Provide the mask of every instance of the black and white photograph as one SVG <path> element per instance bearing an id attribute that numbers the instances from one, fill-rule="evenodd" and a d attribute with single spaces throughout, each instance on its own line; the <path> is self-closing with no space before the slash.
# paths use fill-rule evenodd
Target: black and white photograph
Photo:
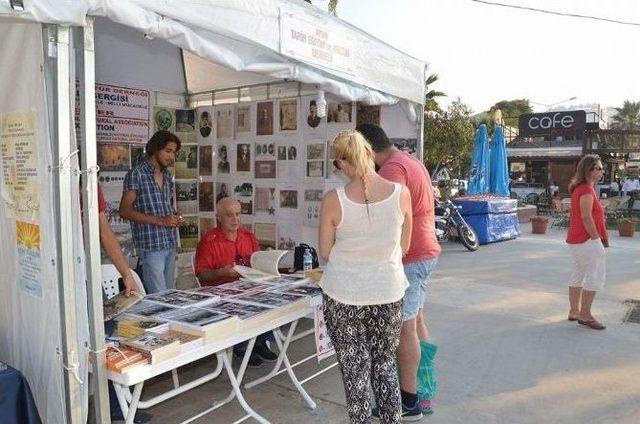
<path id="1" fill-rule="evenodd" d="M 258 161 L 269 160 L 273 160 L 276 158 L 275 151 L 275 142 L 271 141 L 272 142 L 265 142 L 261 143 L 256 141 L 255 148 L 255 155 L 256 153 L 255 160 Z"/>
<path id="2" fill-rule="evenodd" d="M 236 198 L 239 202 L 241 206 L 241 213 L 244 215 L 253 215 L 253 184 L 249 182 L 245 182 L 239 184 L 234 187 L 234 194 Z"/>
<path id="3" fill-rule="evenodd" d="M 183 217 L 184 221 L 178 228 L 180 239 L 180 247 L 182 251 L 188 251 L 195 250 L 197 246 L 198 240 L 199 231 L 198 226 L 198 216 L 187 216 Z"/>
<path id="4" fill-rule="evenodd" d="M 279 101 L 279 115 L 280 131 L 293 131 L 297 130 L 297 99 L 287 99 Z"/>
<path id="5" fill-rule="evenodd" d="M 214 192 L 214 182 L 199 182 L 199 191 L 198 195 L 199 201 L 199 212 L 213 212 L 214 210 L 215 197 Z"/>
<path id="6" fill-rule="evenodd" d="M 190 306 L 201 305 L 213 302 L 220 299 L 216 296 L 208 293 L 190 292 L 172 289 L 163 292 L 146 295 L 145 300 L 152 302 L 160 303 L 174 307 L 182 308 Z M 161 318 L 166 319 L 164 313 Z"/>
<path id="7" fill-rule="evenodd" d="M 197 181 L 189 182 L 180 181 L 175 183 L 176 199 L 176 207 L 179 214 L 186 215 L 194 214 L 198 213 Z"/>
<path id="8" fill-rule="evenodd" d="M 236 172 L 250 172 L 251 168 L 251 144 L 241 143 L 237 145 Z"/>
<path id="9" fill-rule="evenodd" d="M 198 122 L 200 137 L 206 139 L 210 138 L 212 131 L 212 116 L 210 115 L 210 111 L 206 110 L 201 112 L 200 113 Z"/>
<path id="10" fill-rule="evenodd" d="M 269 135 L 273 135 L 273 101 L 269 101 L 267 102 L 261 102 L 257 103 L 257 129 L 256 133 L 258 136 Z"/>
<path id="11" fill-rule="evenodd" d="M 182 145 L 182 148 L 176 153 L 174 166 L 176 179 L 195 179 L 198 175 L 198 145 Z"/>
<path id="12" fill-rule="evenodd" d="M 255 187 L 255 213 L 262 213 L 270 215 L 275 215 L 276 208 L 275 195 L 276 187 Z"/>
<path id="13" fill-rule="evenodd" d="M 280 160 L 287 160 L 287 146 L 282 145 L 277 147 L 277 159 Z"/>
<path id="14" fill-rule="evenodd" d="M 175 310 L 176 308 L 168 305 L 151 302 L 147 300 L 142 300 L 137 304 L 133 306 L 126 311 L 128 315 L 129 314 L 143 317 L 147 317 L 154 318 L 158 315 L 164 313 L 170 312 Z"/>
<path id="15" fill-rule="evenodd" d="M 315 178 L 324 177 L 324 161 L 308 161 L 307 164 L 306 176 L 311 178 Z"/>
<path id="16" fill-rule="evenodd" d="M 298 190 L 280 190 L 280 208 L 291 208 L 298 209 Z"/>
<path id="17" fill-rule="evenodd" d="M 238 105 L 236 108 L 235 134 L 237 138 L 238 137 L 251 132 L 251 105 Z"/>
<path id="18" fill-rule="evenodd" d="M 195 110 L 191 109 L 176 109 L 175 113 L 176 115 L 176 132 L 194 132 L 195 128 Z"/>
<path id="19" fill-rule="evenodd" d="M 203 177 L 204 176 L 212 176 L 213 168 L 212 170 L 213 152 L 213 146 L 199 146 L 199 176 Z"/>
<path id="20" fill-rule="evenodd" d="M 351 102 L 343 102 L 339 103 L 329 102 L 328 104 L 327 123 L 334 123 L 343 124 L 352 122 L 352 107 Z"/>
<path id="21" fill-rule="evenodd" d="M 131 168 L 134 168 L 148 159 L 144 147 L 135 146 L 131 146 L 130 150 L 131 160 Z"/>
<path id="22" fill-rule="evenodd" d="M 255 161 L 255 178 L 260 179 L 271 179 L 276 178 L 276 160 L 264 160 L 262 161 Z"/>
<path id="23" fill-rule="evenodd" d="M 307 144 L 307 160 L 319 160 L 324 159 L 325 153 L 325 145 L 324 141 L 319 143 Z"/>
<path id="24" fill-rule="evenodd" d="M 217 204 L 219 201 L 226 197 L 230 196 L 228 183 L 222 182 L 217 182 L 216 185 L 215 203 Z"/>
<path id="25" fill-rule="evenodd" d="M 219 144 L 217 150 L 217 170 L 218 174 L 229 174 L 230 172 L 229 151 L 229 147 L 225 144 Z"/>
<path id="26" fill-rule="evenodd" d="M 244 320 L 251 318 L 260 314 L 271 310 L 272 309 L 264 306 L 240 303 L 235 302 L 231 299 L 230 301 L 224 301 L 216 303 L 206 307 L 206 308 L 220 313 L 224 313 L 231 316 L 237 316 L 239 319 Z"/>
<path id="27" fill-rule="evenodd" d="M 233 134 L 233 108 L 230 106 L 216 106 L 216 133 L 218 139 L 225 139 L 232 138 Z"/>
<path id="28" fill-rule="evenodd" d="M 295 146 L 289 146 L 287 150 L 287 156 L 288 160 L 296 160 L 297 158 L 297 147 Z"/>
<path id="29" fill-rule="evenodd" d="M 356 116 L 356 126 L 367 123 L 371 124 L 380 125 L 380 105 L 366 105 L 360 102 L 358 102 L 356 107 L 357 111 Z"/>
<path id="30" fill-rule="evenodd" d="M 322 118 L 318 116 L 317 111 L 317 103 L 315 99 L 311 99 L 308 103 L 308 108 L 306 120 L 307 126 L 314 129 L 318 127 L 322 120 Z"/>

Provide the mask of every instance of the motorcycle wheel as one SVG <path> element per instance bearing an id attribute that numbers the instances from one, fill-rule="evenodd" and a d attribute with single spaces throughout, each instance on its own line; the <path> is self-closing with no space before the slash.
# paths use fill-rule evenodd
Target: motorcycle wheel
<path id="1" fill-rule="evenodd" d="M 449 241 L 449 230 L 447 224 L 436 221 L 436 237 L 438 242 L 440 243 L 444 243 L 448 241 Z"/>
<path id="2" fill-rule="evenodd" d="M 463 222 L 458 225 L 456 229 L 459 237 L 463 245 L 470 251 L 476 251 L 479 247 L 479 241 L 477 236 L 474 230 L 467 224 Z"/>

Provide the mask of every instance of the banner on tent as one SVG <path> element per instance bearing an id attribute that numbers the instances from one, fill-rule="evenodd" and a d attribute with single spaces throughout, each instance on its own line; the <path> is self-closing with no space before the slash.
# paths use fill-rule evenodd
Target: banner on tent
<path id="1" fill-rule="evenodd" d="M 317 22 L 312 15 L 307 14 L 303 16 L 281 9 L 280 22 L 280 52 L 295 59 L 322 67 L 350 74 L 354 73 L 353 49 L 355 44 L 352 38 Z"/>
<path id="2" fill-rule="evenodd" d="M 16 261 L 17 279 L 20 291 L 38 297 L 42 297 L 41 259 L 40 250 L 40 229 L 39 225 L 21 221 L 16 221 L 16 241 L 17 245 L 16 252 Z"/>

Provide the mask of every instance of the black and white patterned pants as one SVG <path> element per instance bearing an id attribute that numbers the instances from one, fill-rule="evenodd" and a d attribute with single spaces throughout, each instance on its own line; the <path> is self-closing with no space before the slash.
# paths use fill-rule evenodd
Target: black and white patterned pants
<path id="1" fill-rule="evenodd" d="M 395 360 L 402 322 L 402 301 L 388 304 L 357 306 L 344 304 L 324 295 L 324 314 L 329 335 L 335 347 L 342 374 L 350 422 L 356 424 L 371 422 L 371 404 L 368 386 L 372 386 L 377 405 L 379 409 L 381 423 L 400 423 L 401 405 L 397 368 Z"/>

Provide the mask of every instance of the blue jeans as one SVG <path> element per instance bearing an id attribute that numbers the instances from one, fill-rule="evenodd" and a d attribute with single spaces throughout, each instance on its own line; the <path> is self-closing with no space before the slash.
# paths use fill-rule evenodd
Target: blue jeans
<path id="1" fill-rule="evenodd" d="M 403 300 L 403 321 L 407 321 L 416 318 L 419 310 L 424 304 L 426 297 L 426 288 L 430 277 L 437 264 L 438 258 L 433 258 L 409 263 L 404 265 L 404 271 L 410 286 L 406 290 Z"/>
<path id="2" fill-rule="evenodd" d="M 138 253 L 142 264 L 143 277 L 143 284 L 147 294 L 155 293 L 175 288 L 175 249 L 169 249 L 153 251 L 142 249 L 138 249 Z"/>

